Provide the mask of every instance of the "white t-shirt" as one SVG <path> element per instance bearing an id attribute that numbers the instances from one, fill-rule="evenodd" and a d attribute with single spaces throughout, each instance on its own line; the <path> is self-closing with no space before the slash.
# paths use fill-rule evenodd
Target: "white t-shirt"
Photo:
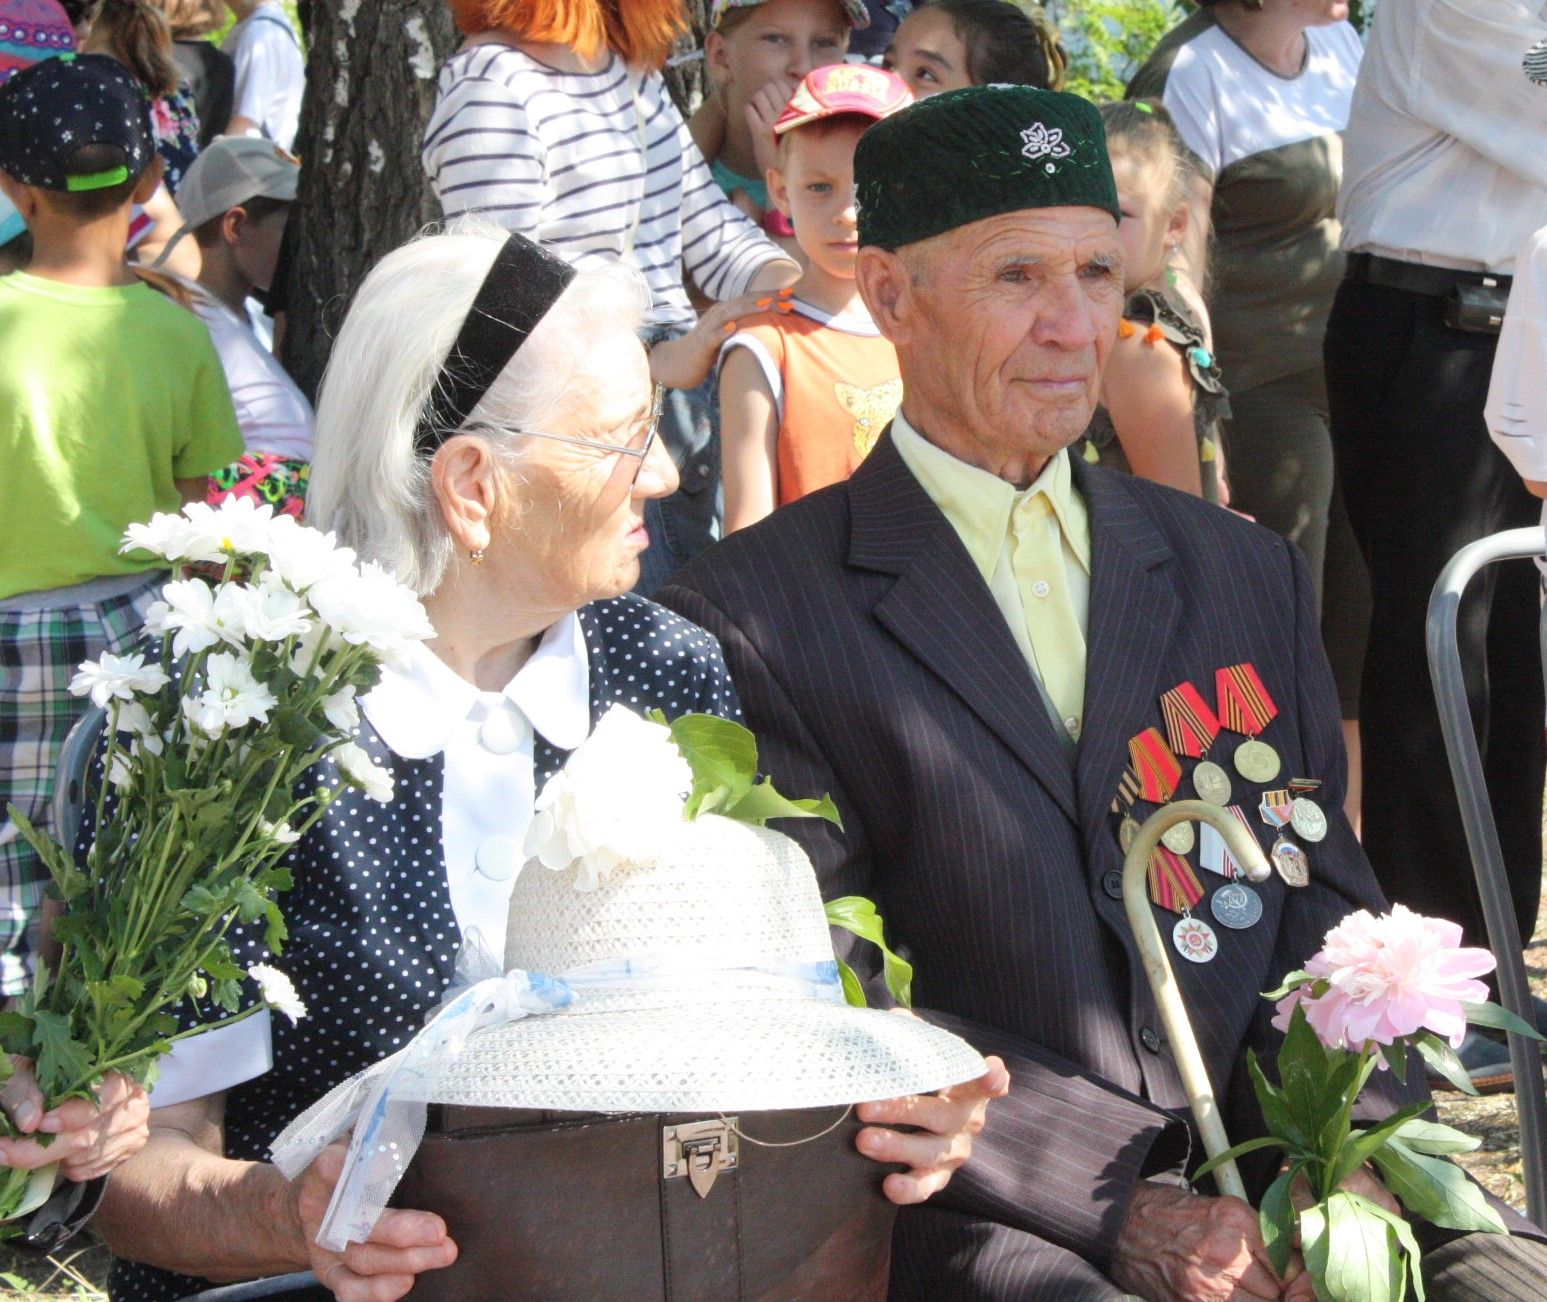
<path id="1" fill-rule="evenodd" d="M 258 124 L 265 135 L 287 150 L 293 147 L 298 125 L 305 73 L 299 38 L 279 0 L 265 0 L 250 15 L 232 28 L 222 47 L 235 63 L 234 116 L 244 117 Z"/>
<path id="2" fill-rule="evenodd" d="M 255 333 L 251 324 L 201 285 L 181 279 L 193 298 L 193 308 L 208 328 L 224 370 L 246 449 L 304 461 L 311 460 L 315 416 L 310 403 Z"/>

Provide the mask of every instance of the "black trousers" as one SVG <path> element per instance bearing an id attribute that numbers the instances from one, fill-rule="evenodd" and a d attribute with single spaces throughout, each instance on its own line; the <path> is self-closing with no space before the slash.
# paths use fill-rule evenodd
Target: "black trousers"
<path id="1" fill-rule="evenodd" d="M 1488 943 L 1430 684 L 1425 648 L 1425 617 L 1431 592 L 1442 567 L 1462 545 L 1497 531 L 1536 524 L 1542 509 L 1491 442 L 1482 419 L 1497 337 L 1453 331 L 1444 325 L 1442 299 L 1346 280 L 1337 295 L 1324 345 L 1336 463 L 1351 522 L 1369 569 L 1373 612 L 1360 694 L 1364 767 L 1363 843 L 1388 898 L 1462 923 L 1471 944 Z M 1524 561 L 1491 566 L 1474 582 L 1460 612 L 1458 630 L 1466 683 L 1522 939 L 1532 936 L 1541 886 L 1544 755 L 1544 702 L 1538 642 L 1539 587 L 1536 571 Z"/>

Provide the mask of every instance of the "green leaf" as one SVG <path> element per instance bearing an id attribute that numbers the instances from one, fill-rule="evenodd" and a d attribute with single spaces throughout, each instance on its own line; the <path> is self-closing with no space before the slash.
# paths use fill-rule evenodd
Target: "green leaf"
<path id="1" fill-rule="evenodd" d="M 1341 1097 L 1329 1091 L 1329 1078 L 1341 1063 L 1329 1068 L 1328 1052 L 1314 1033 L 1301 1006 L 1294 1009 L 1284 1042 L 1277 1056 L 1281 1086 L 1288 1111 L 1305 1135 L 1313 1134 L 1318 1126 L 1325 1123 L 1329 1107 L 1341 1102 Z"/>
<path id="2" fill-rule="evenodd" d="M 1374 1153 L 1400 1131 L 1401 1127 L 1417 1117 L 1431 1106 L 1428 1101 L 1413 1104 L 1394 1113 L 1378 1124 L 1362 1131 L 1353 1132 L 1338 1153 L 1338 1162 L 1331 1175 L 1331 1184 L 1335 1188 L 1372 1158 Z"/>
<path id="3" fill-rule="evenodd" d="M 34 1043 L 36 1047 L 36 1071 L 40 1089 L 46 1098 L 51 1100 L 59 1097 L 67 1087 L 88 1073 L 90 1058 L 87 1048 L 72 1037 L 70 1018 L 63 1014 L 39 1010 L 33 1017 Z"/>
<path id="4" fill-rule="evenodd" d="M 1474 1097 L 1478 1092 L 1470 1080 L 1466 1069 L 1448 1043 L 1431 1033 L 1426 1032 L 1413 1040 L 1414 1046 L 1429 1067 L 1442 1075 L 1457 1089 Z"/>
<path id="5" fill-rule="evenodd" d="M 1286 1272 L 1293 1249 L 1296 1215 L 1289 1196 L 1290 1185 L 1301 1168 L 1302 1163 L 1295 1163 L 1277 1177 L 1264 1194 L 1259 1212 L 1261 1232 L 1275 1271 L 1281 1276 Z"/>
<path id="6" fill-rule="evenodd" d="M 706 714 L 685 714 L 669 723 L 672 738 L 693 773 L 693 786 L 685 812 L 689 818 L 734 804 L 753 786 L 757 776 L 757 748 L 755 738 L 749 730 L 733 721 Z"/>
<path id="7" fill-rule="evenodd" d="M 1408 1055 L 1406 1045 L 1380 1045 L 1381 1056 L 1399 1082 L 1405 1084 L 1406 1078 Z"/>
<path id="8" fill-rule="evenodd" d="M 1284 1142 L 1276 1136 L 1270 1135 L 1249 1140 L 1233 1146 L 1217 1156 L 1210 1158 L 1198 1166 L 1192 1177 L 1193 1183 L 1212 1173 L 1221 1165 L 1228 1161 L 1233 1161 L 1246 1154 L 1270 1147 L 1285 1148 Z"/>
<path id="9" fill-rule="evenodd" d="M 1406 1147 L 1400 1139 L 1394 1139 L 1372 1156 L 1387 1187 L 1409 1212 L 1421 1216 L 1439 1226 L 1458 1230 L 1507 1233 L 1502 1219 L 1486 1201 L 1480 1188 L 1452 1163 L 1442 1158 L 1427 1156 Z"/>
<path id="10" fill-rule="evenodd" d="M 1406 1292 L 1407 1259 L 1387 1217 L 1371 1214 L 1372 1203 L 1353 1192 L 1339 1189 L 1320 1206 L 1325 1216 L 1325 1229 L 1305 1249 L 1306 1263 L 1317 1283 L 1317 1296 L 1327 1302 L 1402 1302 Z M 1301 1212 L 1302 1229 L 1310 1212 Z"/>
<path id="11" fill-rule="evenodd" d="M 839 976 L 846 1003 L 852 1007 L 864 1008 L 868 1006 L 868 1001 L 862 984 L 850 965 L 838 958 Z"/>
<path id="12" fill-rule="evenodd" d="M 1403 1216 L 1393 1213 L 1373 1202 L 1366 1201 L 1366 1211 L 1387 1222 L 1396 1237 L 1405 1256 L 1407 1266 L 1418 1302 L 1425 1302 L 1425 1288 L 1420 1265 L 1420 1249 L 1411 1226 Z"/>
<path id="13" fill-rule="evenodd" d="M 1418 1153 L 1434 1156 L 1444 1156 L 1452 1153 L 1473 1151 L 1481 1146 L 1482 1140 L 1447 1125 L 1416 1118 L 1407 1121 L 1398 1129 L 1396 1136 L 1406 1148 Z"/>
<path id="14" fill-rule="evenodd" d="M 1306 1150 L 1308 1143 L 1308 1133 L 1292 1112 L 1282 1091 L 1268 1080 L 1257 1059 L 1254 1050 L 1249 1049 L 1247 1056 L 1250 1078 L 1266 1123 L 1270 1132 L 1286 1141 L 1286 1146 L 1295 1150 Z"/>
<path id="15" fill-rule="evenodd" d="M 1547 1040 L 1535 1027 L 1501 1006 L 1491 1002 L 1473 1002 L 1463 1001 L 1462 1006 L 1469 1024 L 1519 1034 L 1538 1041 Z"/>
<path id="16" fill-rule="evenodd" d="M 199 917 L 214 917 L 222 915 L 230 906 L 226 895 L 217 893 L 205 885 L 196 885 L 189 889 L 180 900 L 179 908 L 185 913 Z"/>
<path id="17" fill-rule="evenodd" d="M 778 793 L 768 779 L 756 783 L 739 798 L 717 811 L 722 814 L 742 822 L 764 825 L 768 819 L 788 817 L 823 817 L 841 828 L 842 824 L 835 804 L 830 798 L 791 800 Z"/>
<path id="18" fill-rule="evenodd" d="M 911 1007 L 912 965 L 893 952 L 886 944 L 884 936 L 884 922 L 871 901 L 860 896 L 846 896 L 827 902 L 825 906 L 828 925 L 842 928 L 876 945 L 882 953 L 884 978 L 889 992 L 901 1007 Z"/>
<path id="19" fill-rule="evenodd" d="M 1269 1000 L 1279 1000 L 1304 983 L 1315 979 L 1307 970 L 1299 969 L 1286 974 L 1279 986 L 1271 991 L 1263 992 L 1262 997 Z"/>

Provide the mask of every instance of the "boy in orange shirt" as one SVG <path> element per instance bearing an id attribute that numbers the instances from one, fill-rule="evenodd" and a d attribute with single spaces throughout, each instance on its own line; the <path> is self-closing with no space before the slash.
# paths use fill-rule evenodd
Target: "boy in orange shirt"
<path id="1" fill-rule="evenodd" d="M 726 533 L 758 521 L 780 505 L 850 476 L 901 404 L 902 388 L 893 346 L 879 334 L 859 297 L 854 276 L 858 245 L 853 173 L 853 153 L 864 128 L 913 101 L 907 86 L 892 73 L 866 65 L 839 64 L 815 69 L 802 80 L 774 127 L 780 164 L 767 172 L 770 199 L 791 219 L 807 268 L 778 314 L 746 319 L 727 340 L 721 352 L 720 407 Z"/>

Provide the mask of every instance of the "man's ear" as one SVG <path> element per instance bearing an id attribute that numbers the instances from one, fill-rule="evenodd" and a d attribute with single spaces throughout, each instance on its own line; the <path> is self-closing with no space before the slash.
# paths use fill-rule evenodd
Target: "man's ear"
<path id="1" fill-rule="evenodd" d="M 165 159 L 158 153 L 153 153 L 151 161 L 135 186 L 132 196 L 133 203 L 142 205 L 149 200 L 161 182 L 163 177 L 165 166 Z"/>
<path id="2" fill-rule="evenodd" d="M 242 206 L 236 206 L 227 210 L 221 217 L 220 233 L 223 242 L 229 246 L 239 242 L 249 223 L 248 212 Z"/>
<path id="3" fill-rule="evenodd" d="M 430 466 L 432 486 L 442 517 L 458 548 L 463 551 L 486 549 L 490 544 L 494 520 L 500 509 L 503 488 L 497 456 L 493 448 L 484 440 L 468 436 L 452 436 L 437 450 Z"/>
<path id="4" fill-rule="evenodd" d="M 911 274 L 898 253 L 867 244 L 858 251 L 855 269 L 856 284 L 862 299 L 881 333 L 896 346 L 905 343 L 911 331 L 913 287 Z"/>

